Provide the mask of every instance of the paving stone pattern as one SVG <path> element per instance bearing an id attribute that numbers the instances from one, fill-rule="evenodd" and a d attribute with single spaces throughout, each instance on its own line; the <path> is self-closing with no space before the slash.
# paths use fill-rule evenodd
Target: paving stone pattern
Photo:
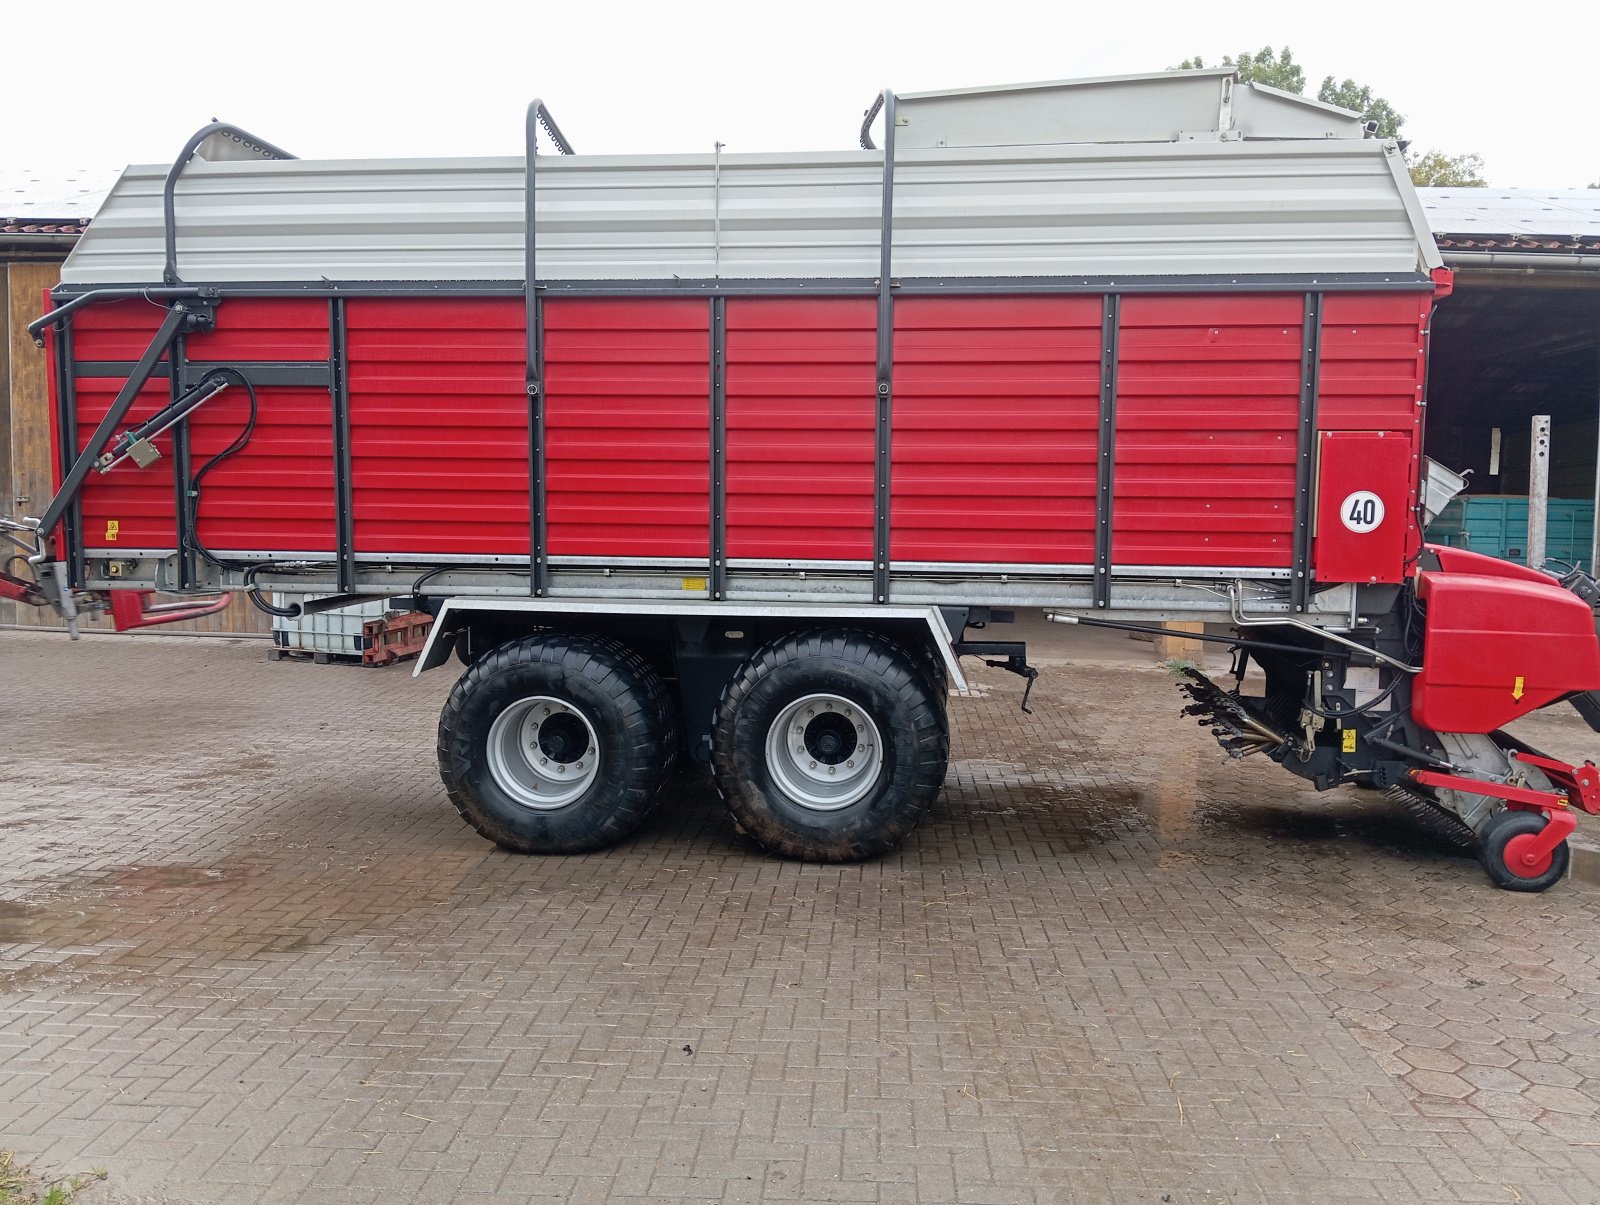
<path id="1" fill-rule="evenodd" d="M 1600 1197 L 1600 973 L 1593 954 L 1600 896 L 1569 883 L 1542 897 L 1497 892 L 1465 852 L 1377 795 L 1314 795 L 1270 764 L 1228 763 L 1203 731 L 1176 718 L 1180 700 L 1166 671 L 1080 655 L 1064 636 L 1047 646 L 1032 717 L 1019 713 L 1017 679 L 980 669 L 976 697 L 952 700 L 953 762 L 942 802 L 900 853 L 862 866 L 809 866 L 770 860 L 733 833 L 702 774 L 685 773 L 641 835 L 601 855 L 537 860 L 496 852 L 458 821 L 432 766 L 433 724 L 453 675 L 267 662 L 260 642 L 188 639 L 84 640 L 0 632 L 5 731 L 0 759 L 0 1146 L 53 1175 L 104 1166 L 110 1178 L 86 1200 L 133 1202 L 801 1201 L 924 1202 L 1592 1202 Z M 1594 743 L 1577 721 L 1540 717 L 1535 734 L 1570 757 Z"/>

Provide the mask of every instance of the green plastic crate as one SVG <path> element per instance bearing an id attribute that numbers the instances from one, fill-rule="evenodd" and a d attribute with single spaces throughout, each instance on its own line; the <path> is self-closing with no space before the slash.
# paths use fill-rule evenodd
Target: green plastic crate
<path id="1" fill-rule="evenodd" d="M 1495 495 L 1476 495 L 1454 498 L 1425 530 L 1429 542 L 1463 548 L 1522 564 L 1527 564 L 1528 500 L 1527 496 Z M 1592 499 L 1549 499 L 1547 514 L 1546 558 L 1589 567 L 1594 529 L 1594 504 Z"/>

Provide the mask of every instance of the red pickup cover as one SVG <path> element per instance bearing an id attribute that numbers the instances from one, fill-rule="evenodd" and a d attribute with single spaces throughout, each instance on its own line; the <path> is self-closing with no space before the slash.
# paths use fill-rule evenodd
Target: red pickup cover
<path id="1" fill-rule="evenodd" d="M 1550 579 L 1510 563 L 1459 550 L 1437 549 L 1443 569 L 1419 573 L 1418 594 L 1427 607 L 1427 634 L 1422 671 L 1414 681 L 1413 712 L 1419 724 L 1438 732 L 1488 733 L 1571 692 L 1600 689 L 1600 645 L 1591 606 Z"/>

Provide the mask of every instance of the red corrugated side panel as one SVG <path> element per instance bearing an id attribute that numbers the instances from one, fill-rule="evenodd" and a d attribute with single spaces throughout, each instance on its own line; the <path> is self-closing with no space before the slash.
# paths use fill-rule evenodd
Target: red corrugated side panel
<path id="1" fill-rule="evenodd" d="M 256 427 L 248 445 L 205 476 L 199 514 L 199 539 L 211 550 L 328 551 L 335 545 L 330 401 L 326 389 L 258 387 Z M 327 302 L 309 299 L 232 299 L 218 305 L 215 331 L 187 339 L 188 358 L 203 362 L 239 360 L 325 361 L 330 353 Z M 86 547 L 171 548 L 175 542 L 173 465 L 170 432 L 154 440 L 163 458 L 143 470 L 127 461 L 104 476 L 91 475 L 82 495 Z M 77 361 L 133 361 L 143 354 L 165 311 L 161 307 L 132 301 L 86 307 L 73 318 L 74 356 Z M 247 393 L 237 386 L 204 405 L 189 421 L 192 469 L 197 472 L 244 430 L 250 413 Z M 77 378 L 77 442 L 82 447 L 124 383 L 118 378 Z M 166 379 L 151 380 L 119 429 L 134 426 L 161 408 L 170 398 Z"/>
<path id="2" fill-rule="evenodd" d="M 257 389 L 259 406 L 254 432 L 245 448 L 222 462 L 203 479 L 196 534 L 204 546 L 214 552 L 229 550 L 331 552 L 336 546 L 335 504 L 331 399 L 326 389 L 310 388 Z M 190 421 L 192 467 L 197 471 L 236 439 L 248 421 L 249 402 L 243 389 L 233 388 L 206 405 Z"/>
<path id="3" fill-rule="evenodd" d="M 873 553 L 876 348 L 876 302 L 870 298 L 824 299 L 734 299 L 726 304 L 726 545 L 729 558 L 871 559 Z"/>
<path id="4" fill-rule="evenodd" d="M 1292 558 L 1295 474 L 1304 299 L 1300 294 L 1242 296 L 1182 295 L 1124 297 L 1121 302 L 1112 565 L 1288 567 Z"/>
<path id="5" fill-rule="evenodd" d="M 710 504 L 709 300 L 612 300 L 551 298 L 544 305 L 546 376 L 547 514 L 549 554 L 627 557 L 708 557 Z"/>
<path id="6" fill-rule="evenodd" d="M 525 389 L 525 318 L 521 299 L 351 299 L 347 308 L 354 542 L 357 553 L 425 553 L 528 556 L 530 536 L 528 401 Z"/>
<path id="7" fill-rule="evenodd" d="M 208 333 L 189 336 L 185 344 L 189 359 L 203 362 L 244 361 L 326 361 L 330 353 L 330 319 L 328 302 L 322 299 L 232 298 L 217 306 L 215 329 Z"/>
<path id="8" fill-rule="evenodd" d="M 256 426 L 246 448 L 217 465 L 204 479 L 196 534 L 211 551 L 242 550 L 329 552 L 336 547 L 331 397 L 325 387 L 258 387 Z M 329 309 L 326 299 L 238 299 L 229 299 L 217 307 L 215 331 L 187 339 L 186 353 L 192 361 L 327 361 L 330 346 Z M 249 400 L 243 388 L 233 388 L 202 407 L 189 421 L 192 467 L 197 471 L 236 439 L 248 422 Z"/>
<path id="9" fill-rule="evenodd" d="M 48 444 L 50 483 L 52 491 L 59 488 L 62 477 L 60 465 L 62 441 L 65 433 L 60 429 L 58 402 L 60 398 L 60 377 L 56 367 L 57 340 L 63 336 L 56 328 L 52 327 L 45 330 L 45 344 L 48 409 Z M 54 559 L 67 560 L 65 524 L 57 526 L 49 542 L 53 549 Z M 43 510 L 50 499 L 31 499 L 27 500 L 28 509 L 35 512 Z M 42 290 L 42 311 L 47 312 L 55 308 L 49 290 Z M 11 454 L 11 449 L 7 447 L 4 454 Z M 13 505 L 8 499 L 3 505 Z M 9 442 L 9 431 L 5 439 Z"/>
<path id="10" fill-rule="evenodd" d="M 1044 564 L 1081 564 L 1093 560 L 1102 300 L 1098 296 L 1040 297 L 902 298 L 895 306 L 891 553 L 896 561 Z"/>
<path id="11" fill-rule="evenodd" d="M 153 441 L 163 457 L 145 470 L 128 463 L 105 475 L 91 473 L 81 494 L 84 546 L 171 549 L 176 545 L 175 494 L 170 432 Z M 137 300 L 87 306 L 72 317 L 73 355 L 79 361 L 134 361 L 144 352 L 166 312 L 164 307 Z M 81 448 L 88 440 L 124 382 L 119 378 L 81 377 L 76 379 L 76 424 L 74 448 Z M 123 427 L 132 426 L 150 417 L 170 400 L 167 380 L 153 378 L 138 396 Z"/>
<path id="12" fill-rule="evenodd" d="M 171 435 L 167 432 L 153 441 L 162 458 L 143 470 L 128 462 L 105 474 L 91 473 L 81 493 L 82 531 L 86 548 L 122 546 L 143 549 L 171 549 L 175 547 L 175 481 L 173 471 Z M 83 447 L 115 397 L 122 380 L 109 378 L 78 378 L 77 383 L 77 416 L 75 447 Z M 151 417 L 170 400 L 166 379 L 153 379 L 139 394 L 124 425 L 129 428 Z"/>
<path id="13" fill-rule="evenodd" d="M 1425 333 L 1434 296 L 1426 293 L 1366 294 L 1335 294 L 1324 296 L 1318 418 L 1319 430 L 1380 430 L 1406 433 L 1420 428 L 1426 354 Z"/>

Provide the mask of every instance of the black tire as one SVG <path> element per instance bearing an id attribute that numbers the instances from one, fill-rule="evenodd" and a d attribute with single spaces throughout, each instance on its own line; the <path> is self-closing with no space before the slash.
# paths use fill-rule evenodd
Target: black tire
<path id="1" fill-rule="evenodd" d="M 1544 816 L 1532 812 L 1508 809 L 1493 815 L 1483 831 L 1479 860 L 1492 881 L 1503 889 L 1522 892 L 1544 892 L 1566 877 L 1570 861 L 1570 847 L 1564 840 L 1553 850 L 1546 865 L 1531 868 L 1521 864 L 1512 844 L 1518 838 L 1540 833 L 1548 822 Z"/>
<path id="2" fill-rule="evenodd" d="M 830 862 L 860 861 L 893 850 L 927 813 L 943 785 L 950 746 L 943 702 L 915 658 L 881 636 L 842 628 L 796 632 L 775 640 L 750 658 L 724 689 L 713 724 L 712 767 L 718 789 L 738 825 L 770 853 L 797 859 Z M 842 782 L 810 777 L 832 768 L 845 771 Z M 799 755 L 791 760 L 784 751 L 791 738 Z"/>
<path id="3" fill-rule="evenodd" d="M 924 642 L 918 646 L 915 658 L 927 679 L 942 712 L 947 701 L 949 688 L 949 677 L 947 668 L 941 655 L 929 642 Z"/>
<path id="4" fill-rule="evenodd" d="M 638 655 L 614 640 L 583 634 L 543 632 L 496 646 L 475 660 L 458 681 L 441 714 L 437 744 L 441 776 L 454 807 L 475 830 L 500 847 L 517 853 L 568 854 L 600 849 L 621 840 L 645 818 L 676 758 L 678 742 L 674 713 L 659 677 Z"/>

